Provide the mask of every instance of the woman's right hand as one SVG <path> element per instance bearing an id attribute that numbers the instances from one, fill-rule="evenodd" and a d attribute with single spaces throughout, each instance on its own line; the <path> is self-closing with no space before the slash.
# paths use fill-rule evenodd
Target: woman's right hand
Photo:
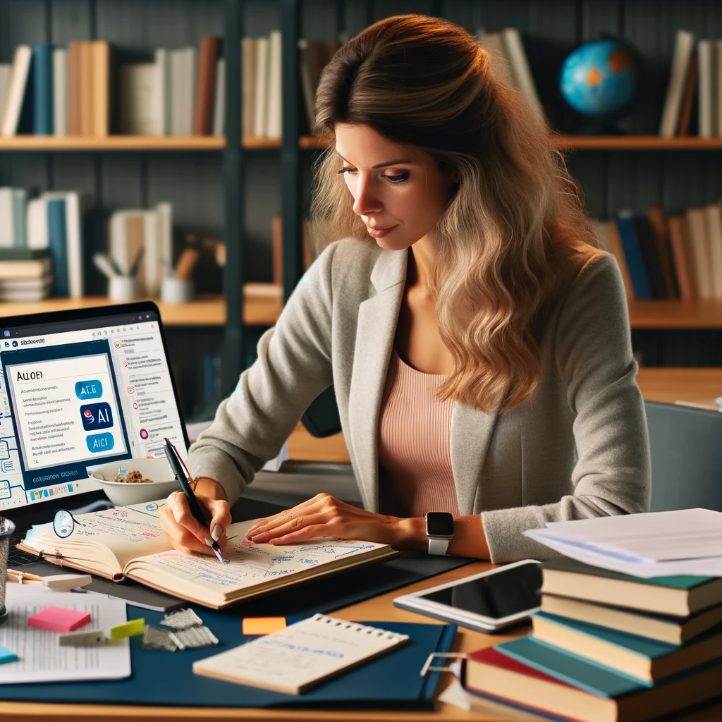
<path id="1" fill-rule="evenodd" d="M 194 491 L 209 528 L 203 526 L 192 516 L 185 493 L 173 492 L 169 497 L 167 502 L 160 510 L 160 525 L 172 547 L 188 555 L 195 552 L 214 555 L 208 540 L 215 540 L 222 548 L 226 540 L 226 530 L 231 521 L 230 508 L 223 487 L 216 481 L 206 478 L 197 479 Z"/>

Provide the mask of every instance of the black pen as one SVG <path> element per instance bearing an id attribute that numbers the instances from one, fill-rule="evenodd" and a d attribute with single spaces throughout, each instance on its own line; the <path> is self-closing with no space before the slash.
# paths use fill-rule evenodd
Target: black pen
<path id="1" fill-rule="evenodd" d="M 184 465 L 174 446 L 168 438 L 164 438 L 164 450 L 172 469 L 184 492 L 188 502 L 192 516 L 204 527 L 209 528 L 194 493 L 191 487 L 189 478 L 184 470 Z M 211 548 L 221 562 L 225 563 L 218 543 L 213 539 Z"/>

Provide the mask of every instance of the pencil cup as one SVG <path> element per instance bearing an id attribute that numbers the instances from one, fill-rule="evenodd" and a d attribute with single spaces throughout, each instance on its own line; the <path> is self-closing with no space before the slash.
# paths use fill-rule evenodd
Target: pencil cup
<path id="1" fill-rule="evenodd" d="M 109 280 L 109 289 L 108 294 L 111 301 L 122 302 L 134 300 L 137 296 L 137 284 L 135 276 L 112 276 Z"/>
<path id="2" fill-rule="evenodd" d="M 166 277 L 162 279 L 161 292 L 161 301 L 168 303 L 177 303 L 189 301 L 193 299 L 195 292 L 194 282 L 192 280 L 180 279 L 173 277 Z"/>
<path id="3" fill-rule="evenodd" d="M 15 526 L 8 518 L 0 518 L 0 624 L 6 622 L 8 614 L 5 604 L 6 593 L 7 567 L 10 537 L 15 532 Z"/>

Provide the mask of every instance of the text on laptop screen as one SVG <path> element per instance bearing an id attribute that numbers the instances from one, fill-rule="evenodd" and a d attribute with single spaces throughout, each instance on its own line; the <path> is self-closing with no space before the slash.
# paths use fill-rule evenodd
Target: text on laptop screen
<path id="1" fill-rule="evenodd" d="M 163 438 L 168 437 L 179 450 L 186 451 L 181 422 L 156 314 L 144 312 L 135 315 L 113 316 L 54 324 L 3 329 L 0 341 L 0 510 L 97 489 L 101 486 L 87 477 L 92 468 L 104 464 L 132 458 L 156 458 L 164 456 Z"/>

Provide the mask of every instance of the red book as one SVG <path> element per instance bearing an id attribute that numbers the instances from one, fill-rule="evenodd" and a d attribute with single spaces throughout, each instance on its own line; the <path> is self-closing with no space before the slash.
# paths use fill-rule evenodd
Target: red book
<path id="1" fill-rule="evenodd" d="M 212 135 L 214 98 L 215 91 L 217 62 L 220 50 L 220 38 L 212 36 L 204 36 L 201 41 L 200 48 L 198 70 L 196 104 L 194 126 L 194 135 Z"/>

